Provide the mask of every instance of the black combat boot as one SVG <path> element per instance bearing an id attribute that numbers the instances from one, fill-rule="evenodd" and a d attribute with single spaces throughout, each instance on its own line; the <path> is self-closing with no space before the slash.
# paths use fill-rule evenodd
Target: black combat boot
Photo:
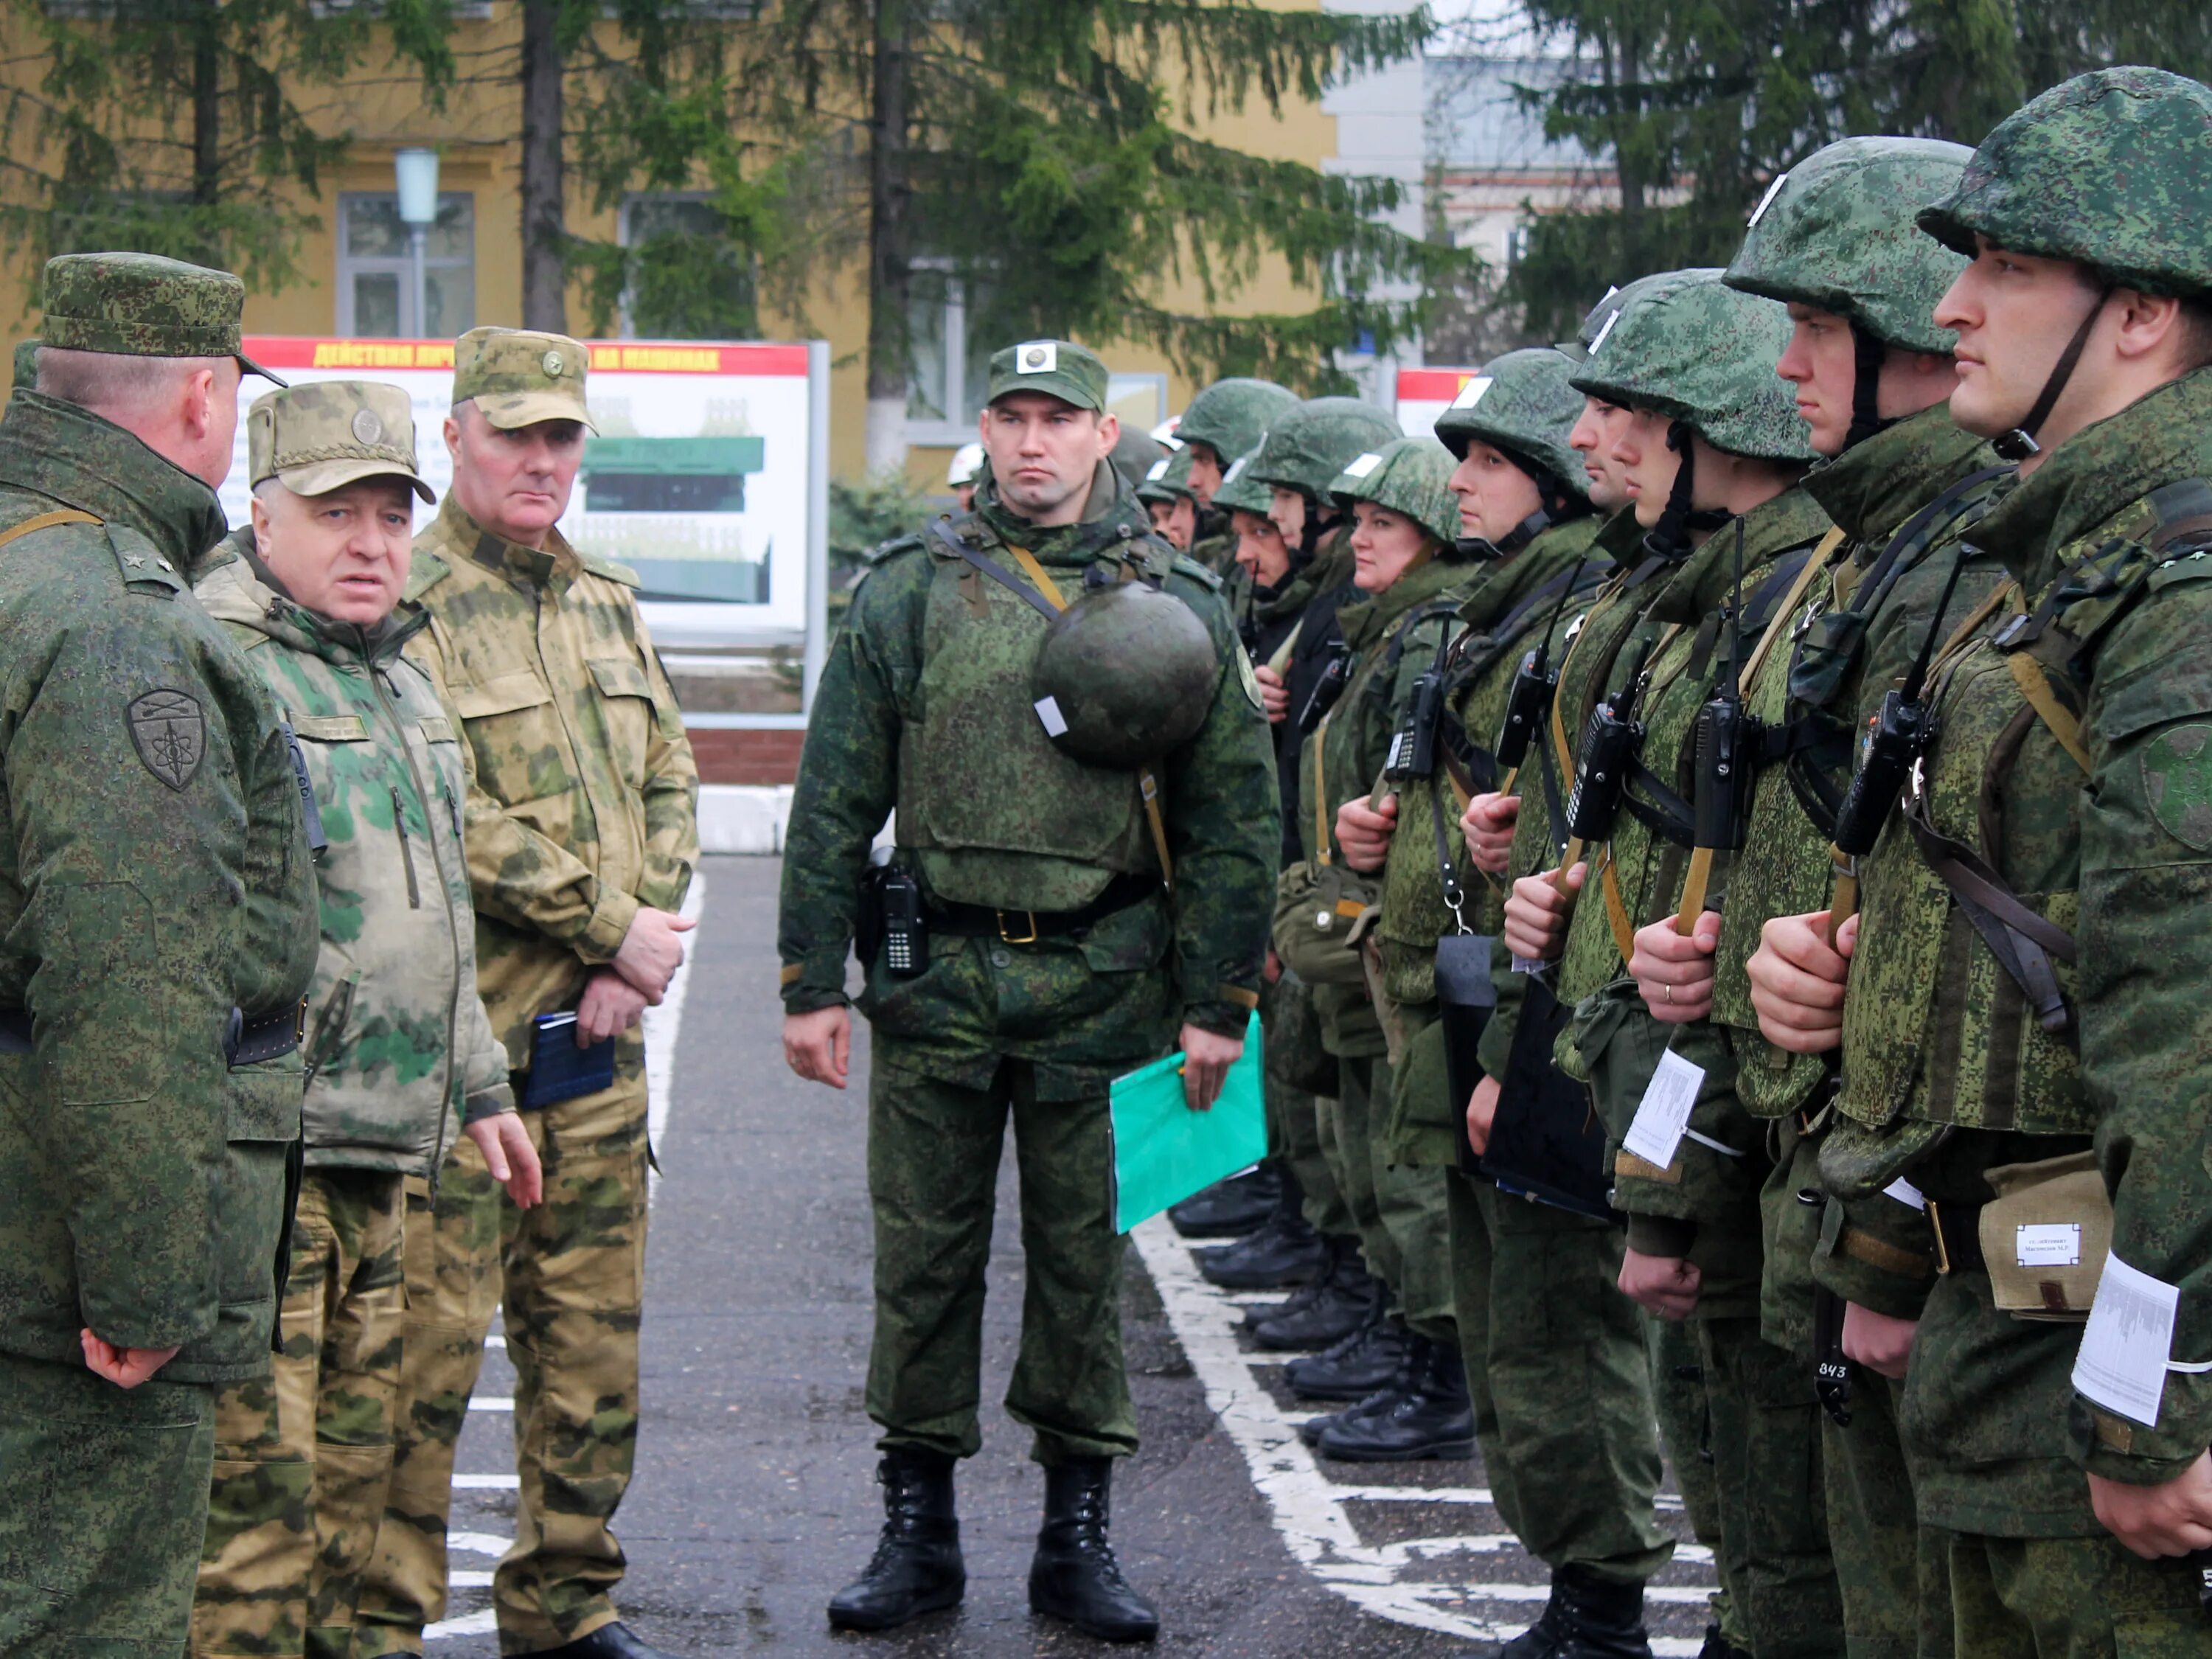
<path id="1" fill-rule="evenodd" d="M 1251 1328 L 1255 1345 L 1272 1352 L 1310 1352 L 1325 1349 L 1369 1323 L 1387 1298 L 1387 1287 L 1366 1271 L 1355 1240 L 1329 1239 L 1329 1269 L 1311 1299 L 1297 1298 L 1254 1322 Z"/>
<path id="2" fill-rule="evenodd" d="M 1328 1241 L 1304 1218 L 1297 1203 L 1279 1203 L 1263 1225 L 1230 1245 L 1194 1253 L 1200 1276 L 1224 1289 L 1261 1290 L 1305 1285 L 1326 1274 L 1331 1260 Z"/>
<path id="3" fill-rule="evenodd" d="M 597 1628 L 589 1634 L 554 1649 L 537 1650 L 528 1659 L 674 1659 L 672 1655 L 641 1640 L 621 1621 L 617 1620 Z"/>
<path id="4" fill-rule="evenodd" d="M 1064 1620 L 1087 1635 L 1110 1642 L 1152 1641 L 1158 1634 L 1158 1612 L 1125 1579 L 1108 1540 L 1111 1459 L 1072 1458 L 1046 1469 L 1046 1508 L 1028 1583 L 1031 1610 Z"/>
<path id="5" fill-rule="evenodd" d="M 1308 1399 L 1349 1401 L 1364 1400 L 1387 1385 L 1398 1375 L 1407 1358 L 1408 1334 L 1401 1322 L 1383 1313 L 1378 1298 L 1375 1315 L 1366 1324 L 1320 1353 L 1294 1360 L 1285 1369 L 1285 1380 L 1296 1395 Z"/>
<path id="6" fill-rule="evenodd" d="M 1727 1640 L 1717 1621 L 1707 1626 L 1698 1659 L 1753 1659 L 1748 1651 Z"/>
<path id="7" fill-rule="evenodd" d="M 1503 1646 L 1498 1659 L 1650 1659 L 1651 1650 L 1643 1620 L 1644 1587 L 1641 1583 L 1622 1584 L 1598 1579 L 1577 1565 L 1557 1568 L 1553 1576 L 1550 1600 L 1536 1625 Z M 1707 1651 L 1729 1649 L 1714 1626 L 1707 1631 Z"/>
<path id="8" fill-rule="evenodd" d="M 1282 1182 L 1279 1165 L 1271 1159 L 1239 1176 L 1231 1177 L 1169 1208 L 1167 1216 L 1177 1232 L 1186 1237 L 1240 1237 L 1256 1231 L 1273 1215 L 1281 1197 Z"/>
<path id="9" fill-rule="evenodd" d="M 1472 1457 L 1474 1444 L 1472 1412 L 1463 1368 L 1455 1344 L 1443 1344 L 1412 1333 L 1403 1385 L 1387 1407 L 1338 1421 L 1321 1433 L 1316 1448 L 1323 1457 L 1354 1462 L 1389 1462 Z"/>
<path id="10" fill-rule="evenodd" d="M 878 1631 L 894 1628 L 923 1613 L 957 1605 L 966 1583 L 954 1504 L 952 1458 L 908 1452 L 886 1451 L 877 1474 L 884 1490 L 886 1518 L 874 1556 L 861 1577 L 838 1593 L 827 1607 L 830 1624 L 837 1630 Z"/>

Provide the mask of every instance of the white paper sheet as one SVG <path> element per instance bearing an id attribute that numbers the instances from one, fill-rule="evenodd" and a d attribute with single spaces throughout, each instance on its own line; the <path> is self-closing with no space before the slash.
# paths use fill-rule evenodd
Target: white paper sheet
<path id="1" fill-rule="evenodd" d="M 2127 1265 L 2116 1253 L 2106 1257 L 2072 1376 L 2074 1388 L 2087 1399 L 2133 1421 L 2154 1427 L 2157 1424 L 2179 1300 L 2179 1289 Z"/>
<path id="2" fill-rule="evenodd" d="M 1626 1151 L 1662 1170 L 1673 1163 L 1705 1075 L 1704 1069 L 1669 1051 L 1662 1058 L 1623 1142 Z"/>

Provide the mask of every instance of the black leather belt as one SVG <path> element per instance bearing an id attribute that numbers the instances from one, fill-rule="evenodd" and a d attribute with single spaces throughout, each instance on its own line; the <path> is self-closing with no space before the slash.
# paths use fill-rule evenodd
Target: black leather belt
<path id="1" fill-rule="evenodd" d="M 278 1058 L 299 1048 L 304 1037 L 307 1004 L 304 996 L 300 1001 L 268 1014 L 248 1017 L 234 1006 L 226 1032 L 225 1052 L 228 1065 L 234 1066 L 254 1064 Z"/>
<path id="2" fill-rule="evenodd" d="M 1977 1205 L 1940 1204 L 1932 1199 L 1926 1200 L 1926 1212 L 1935 1236 L 1938 1273 L 1986 1271 L 1986 1261 L 1979 1238 L 1978 1220 L 1983 1206 Z"/>
<path id="3" fill-rule="evenodd" d="M 1075 910 L 1041 912 L 930 901 L 923 912 L 927 928 L 939 934 L 959 937 L 996 938 L 1007 944 L 1024 945 L 1049 939 L 1080 939 L 1103 919 L 1161 894 L 1163 889 L 1156 877 L 1125 873 L 1115 876 L 1097 898 Z"/>

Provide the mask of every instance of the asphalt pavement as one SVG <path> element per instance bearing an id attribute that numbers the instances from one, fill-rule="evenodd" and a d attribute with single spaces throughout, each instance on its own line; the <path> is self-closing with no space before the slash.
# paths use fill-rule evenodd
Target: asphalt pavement
<path id="1" fill-rule="evenodd" d="M 958 1486 L 969 1580 L 965 1605 L 884 1637 L 832 1634 L 823 1606 L 868 1559 L 880 1521 L 872 1430 L 862 1407 L 871 1310 L 869 1220 L 865 1183 L 865 1026 L 857 1034 L 853 1088 L 843 1095 L 793 1079 L 781 1060 L 775 944 L 775 859 L 706 859 L 701 922 L 682 986 L 650 1028 L 658 1160 L 643 1336 L 643 1412 L 636 1477 L 616 1525 L 630 1563 L 618 1601 L 639 1634 L 680 1656 L 748 1653 L 940 1659 L 1104 1654 L 1109 1649 L 1029 1613 L 1024 1588 L 1042 1492 L 1023 1430 L 987 1406 L 981 1455 L 962 1467 Z M 1126 1571 L 1162 1607 L 1162 1653 L 1224 1659 L 1485 1654 L 1540 1609 L 1546 1573 L 1513 1542 L 1490 1506 L 1480 1461 L 1376 1469 L 1319 1463 L 1296 1441 L 1297 1411 L 1273 1358 L 1248 1352 L 1238 1331 L 1244 1305 L 1204 1285 L 1182 1243 L 1158 1220 L 1134 1237 L 1124 1305 L 1125 1340 L 1145 1444 L 1116 1478 L 1114 1537 Z M 491 1565 L 514 1531 L 509 1366 L 495 1347 L 463 1436 L 453 1522 L 454 1605 L 428 1644 L 433 1659 L 489 1659 L 499 1652 L 488 1604 Z M 1018 1340 L 1021 1267 L 1011 1158 L 1003 1171 L 985 1330 L 986 1401 L 1003 1389 Z M 1706 1553 L 1690 1546 L 1656 1584 L 1652 1627 L 1662 1654 L 1694 1653 L 1713 1571 Z"/>

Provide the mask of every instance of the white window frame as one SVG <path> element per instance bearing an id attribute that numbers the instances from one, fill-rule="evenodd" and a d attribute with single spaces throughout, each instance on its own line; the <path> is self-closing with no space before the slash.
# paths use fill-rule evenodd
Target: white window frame
<path id="1" fill-rule="evenodd" d="M 356 275 L 396 273 L 399 280 L 399 337 L 422 337 L 422 319 L 409 319 L 415 304 L 412 283 L 412 263 L 410 256 L 354 256 L 348 252 L 350 215 L 356 202 L 395 200 L 397 191 L 347 191 L 339 192 L 336 246 L 336 332 L 343 338 L 357 336 L 354 280 Z M 471 313 L 474 314 L 473 292 L 477 266 L 473 191 L 440 191 L 440 204 L 456 199 L 468 203 L 471 247 L 468 260 L 432 257 L 426 261 L 428 270 L 468 269 L 472 293 Z"/>
<path id="2" fill-rule="evenodd" d="M 624 196 L 618 209 L 617 244 L 626 251 L 634 246 L 632 211 L 635 205 L 644 201 L 712 204 L 714 193 L 706 191 L 631 191 Z M 617 337 L 625 339 L 637 338 L 633 313 L 634 292 L 627 282 L 620 300 Z M 745 13 L 740 21 L 756 15 L 756 11 Z M 756 265 L 756 297 L 757 301 L 757 269 Z M 753 0 L 740 0 L 740 3 L 751 4 Z"/>

